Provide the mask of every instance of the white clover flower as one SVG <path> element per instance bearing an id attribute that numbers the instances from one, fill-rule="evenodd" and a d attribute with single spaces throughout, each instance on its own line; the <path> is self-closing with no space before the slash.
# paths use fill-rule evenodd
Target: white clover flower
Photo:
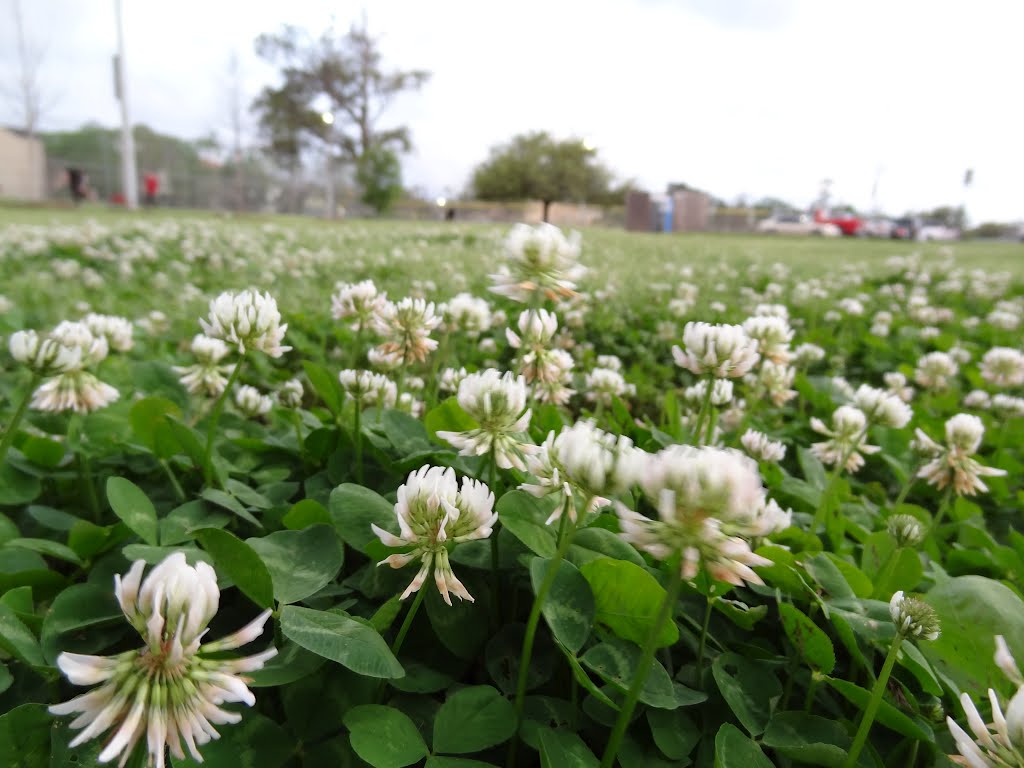
<path id="1" fill-rule="evenodd" d="M 580 251 L 580 233 L 574 232 L 567 237 L 555 226 L 545 223 L 533 227 L 520 223 L 513 227 L 504 242 L 506 260 L 497 273 L 490 276 L 492 281 L 491 291 L 525 304 L 535 297 L 556 301 L 573 297 L 576 293 L 577 284 L 587 270 L 578 263 Z"/>
<path id="2" fill-rule="evenodd" d="M 457 330 L 461 331 L 471 338 L 476 338 L 491 327 L 492 317 L 490 306 L 486 300 L 467 293 L 459 293 L 446 304 L 443 311 L 446 329 L 450 332 Z"/>
<path id="3" fill-rule="evenodd" d="M 186 564 L 185 555 L 179 552 L 168 556 L 143 580 L 144 561 L 136 561 L 124 577 L 115 576 L 115 593 L 126 618 L 145 640 L 145 647 L 108 657 L 63 652 L 58 658 L 58 667 L 76 686 L 101 684 L 99 688 L 48 709 L 57 717 L 80 713 L 70 726 L 81 731 L 69 744 L 73 748 L 116 727 L 97 760 L 105 763 L 119 757 L 123 767 L 139 742 L 145 738 L 149 764 L 164 768 L 168 749 L 177 760 L 185 759 L 182 741 L 195 761 L 203 762 L 199 747 L 220 736 L 214 725 L 240 722 L 241 714 L 221 708 L 226 703 L 242 703 L 253 707 L 255 700 L 243 675 L 261 668 L 277 652 L 273 647 L 253 656 L 226 660 L 220 652 L 245 646 L 260 636 L 271 613 L 268 609 L 239 631 L 216 642 L 200 643 L 220 603 L 216 575 L 211 567 L 200 561 L 194 568 Z"/>
<path id="4" fill-rule="evenodd" d="M 749 455 L 758 461 L 779 462 L 785 457 L 786 447 L 782 442 L 773 440 L 759 430 L 748 429 L 740 439 L 743 446 Z"/>
<path id="5" fill-rule="evenodd" d="M 442 597 L 448 605 L 452 605 L 451 594 L 472 603 L 474 599 L 452 571 L 448 554 L 448 548 L 462 542 L 490 537 L 497 515 L 493 510 L 494 496 L 486 484 L 464 477 L 460 488 L 452 468 L 424 466 L 409 475 L 405 483 L 398 488 L 395 510 L 400 530 L 398 537 L 372 523 L 372 530 L 386 546 L 408 548 L 406 552 L 392 554 L 377 565 L 387 563 L 393 568 L 400 568 L 418 558 L 421 562 L 420 570 L 401 596 L 401 600 L 419 590 L 431 573 Z"/>
<path id="6" fill-rule="evenodd" d="M 148 335 L 158 337 L 168 332 L 170 328 L 170 323 L 166 315 L 162 312 L 158 310 L 152 310 L 143 317 L 138 320 L 136 324 Z"/>
<path id="7" fill-rule="evenodd" d="M 302 383 L 299 379 L 295 378 L 286 381 L 281 385 L 276 394 L 277 400 L 280 405 L 285 408 L 293 409 L 297 408 L 301 405 L 304 394 L 304 388 Z"/>
<path id="8" fill-rule="evenodd" d="M 292 348 L 280 344 L 289 325 L 282 324 L 276 301 L 269 293 L 261 294 L 257 291 L 245 290 L 239 293 L 224 292 L 210 302 L 209 320 L 198 320 L 206 335 L 237 345 L 239 352 L 243 354 L 252 349 L 259 350 L 276 359 Z"/>
<path id="9" fill-rule="evenodd" d="M 627 383 L 621 373 L 615 370 L 598 367 L 585 374 L 584 378 L 586 391 L 585 397 L 588 402 L 599 403 L 604 406 L 611 406 L 614 397 L 627 397 L 635 394 L 635 386 Z"/>
<path id="10" fill-rule="evenodd" d="M 940 391 L 948 388 L 950 384 L 949 379 L 956 376 L 959 370 L 957 363 L 946 353 L 937 351 L 926 354 L 918 360 L 914 375 L 916 383 L 927 389 Z"/>
<path id="11" fill-rule="evenodd" d="M 346 369 L 339 372 L 339 380 L 346 394 L 353 399 L 363 407 L 376 406 L 380 408 L 391 408 L 395 406 L 397 399 L 397 385 L 385 375 L 363 370 Z"/>
<path id="12" fill-rule="evenodd" d="M 914 388 L 907 385 L 907 380 L 904 374 L 897 372 L 888 372 L 883 375 L 883 380 L 890 394 L 896 396 L 905 403 L 909 403 L 913 398 L 915 392 Z"/>
<path id="13" fill-rule="evenodd" d="M 819 346 L 809 343 L 802 343 L 795 348 L 793 355 L 793 361 L 795 365 L 802 367 L 810 367 L 813 363 L 822 361 L 825 356 L 825 350 Z"/>
<path id="14" fill-rule="evenodd" d="M 544 309 L 523 310 L 518 319 L 517 326 L 520 330 L 518 335 L 509 328 L 506 329 L 506 336 L 509 343 L 513 348 L 538 352 L 550 346 L 552 340 L 558 329 L 558 322 L 557 315 Z"/>
<path id="15" fill-rule="evenodd" d="M 713 578 L 741 586 L 747 583 L 764 583 L 751 567 L 772 564 L 769 560 L 753 553 L 748 539 L 763 536 L 790 524 L 789 515 L 767 500 L 755 462 L 736 450 L 707 447 L 671 446 L 649 459 L 640 480 L 644 493 L 658 511 L 658 518 L 653 520 L 627 508 L 622 504 L 616 504 L 624 539 L 662 561 L 679 555 L 682 578 L 693 580 L 702 565 Z"/>
<path id="16" fill-rule="evenodd" d="M 528 390 L 523 376 L 514 377 L 511 372 L 502 373 L 492 368 L 482 372 L 466 376 L 459 385 L 458 401 L 463 410 L 478 423 L 479 427 L 463 432 L 439 431 L 436 435 L 459 450 L 461 455 L 483 455 L 493 451 L 498 466 L 504 469 L 514 468 L 525 471 L 524 456 L 537 452 L 540 448 L 525 442 L 525 433 L 529 426 L 531 412 L 526 406 Z"/>
<path id="17" fill-rule="evenodd" d="M 984 466 L 972 457 L 980 446 L 984 433 L 984 425 L 978 417 L 960 413 L 949 419 L 945 425 L 946 445 L 939 445 L 920 429 L 916 430 L 913 446 L 917 451 L 931 458 L 916 475 L 940 490 L 950 484 L 957 496 L 970 495 L 989 491 L 981 477 L 1002 476 L 1007 474 L 1005 470 Z"/>
<path id="18" fill-rule="evenodd" d="M 732 401 L 734 394 L 734 386 L 732 380 L 715 378 L 710 384 L 712 389 L 710 403 L 718 408 L 728 404 Z M 708 394 L 709 379 L 702 379 L 696 384 L 685 389 L 683 393 L 684 399 L 688 402 L 699 405 L 703 403 Z"/>
<path id="19" fill-rule="evenodd" d="M 830 438 L 829 440 L 812 444 L 811 451 L 824 464 L 832 466 L 841 464 L 846 471 L 854 473 L 866 463 L 862 454 L 869 455 L 879 452 L 880 447 L 867 444 L 867 419 L 862 411 L 852 406 L 843 405 L 837 408 L 832 417 L 832 430 L 819 419 L 813 416 L 810 421 L 811 427 L 814 431 Z"/>
<path id="20" fill-rule="evenodd" d="M 133 346 L 133 324 L 127 319 L 123 317 L 90 313 L 82 321 L 94 335 L 105 337 L 110 348 L 120 352 L 129 351 Z"/>
<path id="21" fill-rule="evenodd" d="M 372 280 L 364 280 L 358 283 L 337 283 L 332 298 L 332 317 L 337 320 L 353 320 L 349 327 L 353 330 L 370 327 L 386 302 L 386 294 L 379 293 Z"/>
<path id="22" fill-rule="evenodd" d="M 581 420 L 555 434 L 551 431 L 538 452 L 526 457 L 529 472 L 536 478 L 537 483 L 523 483 L 518 487 L 537 498 L 556 493 L 561 497 L 559 504 L 546 522 L 558 520 L 566 509 L 571 520 L 575 523 L 577 518 L 573 497 L 576 492 L 590 503 L 584 513 L 609 502 L 605 496 L 623 491 L 637 482 L 648 455 L 633 445 L 632 441 L 625 437 L 612 435 L 597 428 L 591 420 Z"/>
<path id="23" fill-rule="evenodd" d="M 246 417 L 253 418 L 265 415 L 271 410 L 273 402 L 270 396 L 262 394 L 257 388 L 247 385 L 243 385 L 236 390 L 235 395 L 235 403 L 238 408 Z"/>
<path id="24" fill-rule="evenodd" d="M 179 374 L 179 380 L 191 394 L 204 394 L 210 397 L 216 397 L 223 393 L 229 377 L 236 367 L 232 364 L 221 365 L 220 362 L 231 350 L 224 341 L 206 336 L 198 333 L 191 342 L 191 349 L 198 362 L 190 366 L 173 366 L 172 370 Z"/>
<path id="25" fill-rule="evenodd" d="M 964 407 L 986 410 L 992 407 L 992 399 L 991 395 L 983 390 L 973 390 L 964 396 L 963 403 Z"/>
<path id="26" fill-rule="evenodd" d="M 897 591 L 892 597 L 889 605 L 890 615 L 898 631 L 902 636 L 920 638 L 931 641 L 936 640 L 940 634 L 940 629 L 938 617 L 933 608 L 923 601 L 912 597 L 906 597 L 903 591 Z"/>
<path id="27" fill-rule="evenodd" d="M 986 352 L 982 359 L 980 370 L 982 378 L 991 385 L 999 387 L 1015 387 L 1024 384 L 1024 354 L 1015 349 L 1004 347 L 994 347 Z"/>
<path id="28" fill-rule="evenodd" d="M 407 297 L 396 303 L 387 302 L 380 311 L 376 320 L 376 330 L 380 333 L 384 340 L 376 349 L 384 358 L 392 361 L 397 365 L 408 365 L 415 362 L 423 362 L 429 353 L 437 348 L 439 342 L 430 338 L 430 334 L 440 323 L 442 319 L 435 314 L 435 305 L 422 299 Z"/>
<path id="29" fill-rule="evenodd" d="M 1011 331 L 1017 329 L 1021 322 L 1021 316 L 1017 312 L 1000 309 L 995 309 L 987 315 L 986 322 L 990 325 L 998 329 Z"/>
<path id="30" fill-rule="evenodd" d="M 721 378 L 738 378 L 748 373 L 759 360 L 758 343 L 747 335 L 740 325 L 713 325 L 701 322 L 688 322 L 684 328 L 683 339 L 685 351 L 677 345 L 672 346 L 672 354 L 677 365 L 697 375 L 708 374 Z"/>
<path id="31" fill-rule="evenodd" d="M 462 367 L 458 369 L 452 368 L 444 368 L 441 372 L 438 388 L 442 392 L 447 392 L 454 393 L 458 391 L 459 383 L 468 376 L 466 368 Z"/>
<path id="32" fill-rule="evenodd" d="M 623 364 L 620 358 L 615 355 L 597 355 L 596 360 L 596 367 L 604 368 L 618 372 L 621 372 L 623 368 Z"/>
<path id="33" fill-rule="evenodd" d="M 424 401 L 415 397 L 412 392 L 402 392 L 395 406 L 399 410 L 408 414 L 416 418 L 420 418 L 423 414 L 425 406 Z"/>
<path id="34" fill-rule="evenodd" d="M 33 393 L 30 407 L 35 410 L 53 412 L 73 411 L 79 413 L 89 413 L 105 407 L 118 399 L 120 395 L 117 389 L 101 381 L 91 373 L 81 370 L 72 370 L 45 380 Z"/>
<path id="35" fill-rule="evenodd" d="M 788 363 L 791 357 L 790 344 L 793 338 L 794 333 L 786 318 L 774 315 L 756 315 L 745 320 L 742 327 L 748 336 L 758 342 L 758 350 L 762 358 L 780 365 L 784 365 Z"/>
<path id="36" fill-rule="evenodd" d="M 853 317 L 858 317 L 864 315 L 865 311 L 863 303 L 857 299 L 852 297 L 841 298 L 838 304 L 839 309 L 846 314 Z"/>
<path id="37" fill-rule="evenodd" d="M 1000 393 L 993 396 L 991 402 L 991 409 L 1007 417 L 1019 417 L 1024 416 L 1024 398 L 1016 397 Z"/>
<path id="38" fill-rule="evenodd" d="M 56 339 L 41 337 L 32 329 L 14 332 L 9 339 L 9 349 L 13 358 L 37 375 L 44 376 L 69 372 L 82 367 L 82 349 L 77 346 L 66 346 Z"/>
<path id="39" fill-rule="evenodd" d="M 886 521 L 886 530 L 896 541 L 898 547 L 914 547 L 918 545 L 924 540 L 926 532 L 924 527 L 920 521 L 912 515 L 904 514 L 897 514 L 889 517 Z"/>
<path id="40" fill-rule="evenodd" d="M 795 379 L 796 369 L 789 365 L 776 363 L 771 360 L 764 360 L 754 380 L 756 393 L 767 396 L 776 407 L 780 407 L 797 396 L 797 391 L 791 388 Z M 748 374 L 748 378 L 753 374 Z"/>
<path id="41" fill-rule="evenodd" d="M 103 361 L 107 357 L 109 350 L 109 345 L 105 336 L 93 333 L 83 322 L 62 321 L 50 332 L 50 337 L 66 347 L 77 347 L 81 352 L 82 367 L 92 367 Z"/>
<path id="42" fill-rule="evenodd" d="M 909 422 L 913 414 L 912 410 L 903 400 L 887 391 L 865 385 L 861 385 L 856 391 L 853 398 L 853 404 L 862 411 L 870 423 L 897 429 L 905 427 Z"/>

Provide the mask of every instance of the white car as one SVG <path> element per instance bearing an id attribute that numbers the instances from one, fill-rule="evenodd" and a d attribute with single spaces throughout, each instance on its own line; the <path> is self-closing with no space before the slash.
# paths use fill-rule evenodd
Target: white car
<path id="1" fill-rule="evenodd" d="M 916 233 L 916 240 L 921 241 L 951 241 L 960 239 L 960 233 L 958 229 L 946 225 L 940 222 L 928 221 L 923 221 L 918 227 Z"/>
<path id="2" fill-rule="evenodd" d="M 823 222 L 816 222 L 806 214 L 783 214 L 770 217 L 758 222 L 756 229 L 759 233 L 770 234 L 811 235 L 831 237 L 841 237 L 841 229 L 834 224 Z"/>

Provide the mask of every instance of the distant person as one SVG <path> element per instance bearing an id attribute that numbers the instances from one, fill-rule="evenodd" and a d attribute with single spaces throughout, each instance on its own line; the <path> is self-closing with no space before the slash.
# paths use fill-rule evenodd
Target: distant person
<path id="1" fill-rule="evenodd" d="M 67 182 L 73 203 L 77 205 L 87 198 L 88 194 L 87 176 L 81 169 L 73 167 L 66 168 L 67 178 Z"/>
<path id="2" fill-rule="evenodd" d="M 156 204 L 157 195 L 159 191 L 160 181 L 158 175 L 152 172 L 147 172 L 144 176 L 145 204 L 150 207 L 154 207 Z"/>

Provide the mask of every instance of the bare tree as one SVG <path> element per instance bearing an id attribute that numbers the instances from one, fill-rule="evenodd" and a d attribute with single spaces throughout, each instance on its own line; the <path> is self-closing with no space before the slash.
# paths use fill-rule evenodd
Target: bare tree
<path id="1" fill-rule="evenodd" d="M 246 206 L 245 181 L 245 174 L 242 144 L 243 101 L 243 88 L 239 60 L 237 52 L 233 52 L 229 60 L 228 71 L 229 82 L 228 89 L 228 102 L 232 135 L 232 153 L 234 192 L 234 206 L 236 210 L 243 210 Z"/>
<path id="2" fill-rule="evenodd" d="M 20 0 L 12 0 L 12 5 L 17 53 L 15 87 L 7 89 L 9 98 L 20 117 L 19 123 L 26 136 L 27 168 L 31 170 L 37 164 L 36 137 L 44 108 L 40 74 L 45 55 L 43 49 L 29 44 L 26 36 Z M 32 178 L 29 195 L 41 194 L 42 190 L 37 188 L 36 179 Z"/>

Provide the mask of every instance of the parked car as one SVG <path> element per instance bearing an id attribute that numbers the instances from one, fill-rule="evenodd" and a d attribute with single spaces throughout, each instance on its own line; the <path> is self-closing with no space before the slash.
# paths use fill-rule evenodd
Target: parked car
<path id="1" fill-rule="evenodd" d="M 915 239 L 919 241 L 947 241 L 958 240 L 960 237 L 960 231 L 956 228 L 948 226 L 942 222 L 936 221 L 923 221 L 917 229 Z"/>
<path id="2" fill-rule="evenodd" d="M 806 214 L 784 214 L 772 216 L 759 222 L 756 228 L 759 233 L 770 234 L 811 235 L 831 237 L 837 237 L 841 235 L 841 230 L 836 225 L 826 222 L 817 222 Z"/>
<path id="3" fill-rule="evenodd" d="M 888 238 L 894 237 L 894 231 L 896 227 L 896 223 L 890 219 L 884 218 L 873 218 L 865 221 L 863 226 L 858 234 L 869 237 Z"/>
<path id="4" fill-rule="evenodd" d="M 863 235 L 864 220 L 851 211 L 837 212 L 826 212 L 825 210 L 817 209 L 814 214 L 814 220 L 821 224 L 832 224 L 839 228 L 842 235 L 849 236 L 854 236 Z"/>
<path id="5" fill-rule="evenodd" d="M 890 236 L 893 239 L 910 240 L 915 239 L 918 227 L 917 223 L 914 219 L 907 217 L 894 220 Z"/>

